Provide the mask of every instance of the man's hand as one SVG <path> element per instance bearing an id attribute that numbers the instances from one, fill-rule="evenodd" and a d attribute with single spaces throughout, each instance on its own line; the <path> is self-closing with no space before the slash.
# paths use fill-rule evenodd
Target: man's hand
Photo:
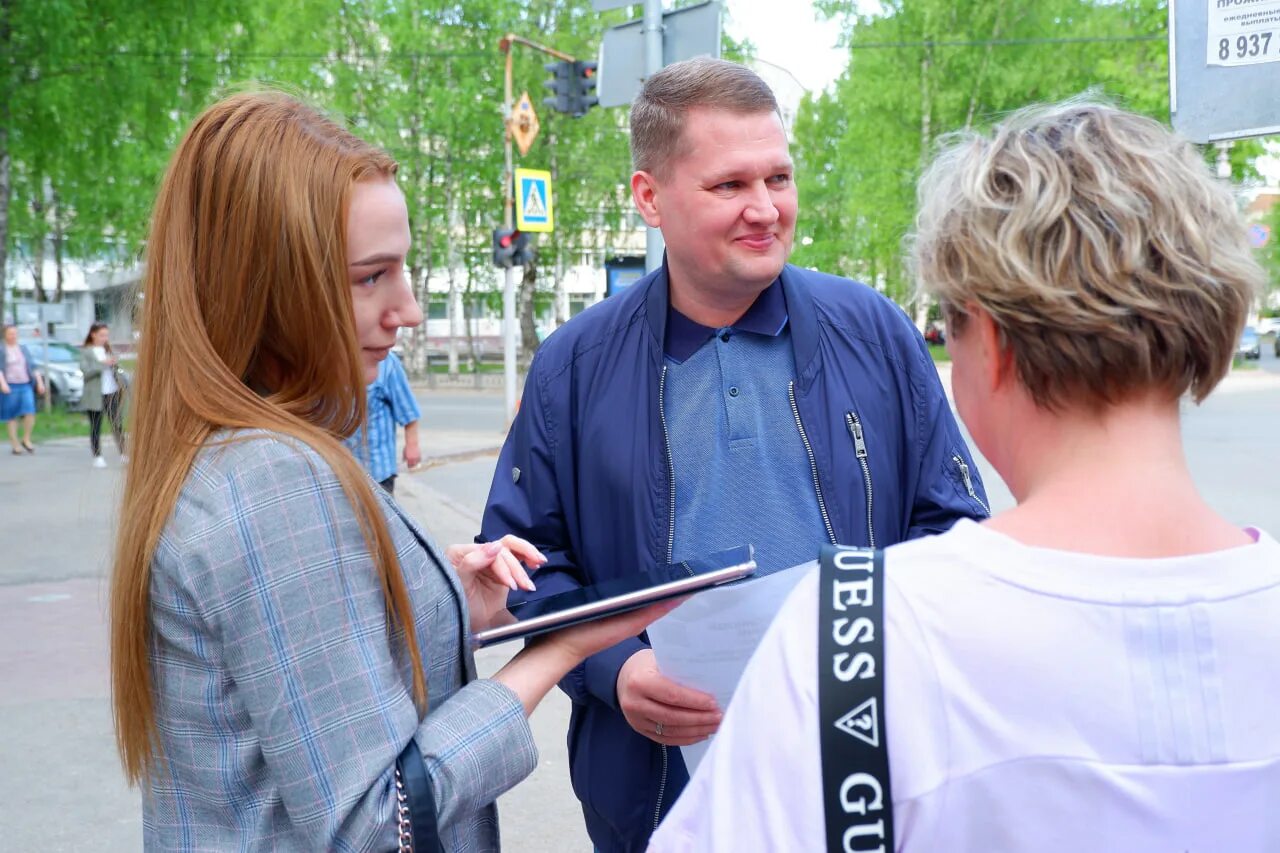
<path id="1" fill-rule="evenodd" d="M 422 460 L 419 438 L 418 420 L 414 420 L 404 426 L 404 450 L 403 457 L 408 470 L 415 470 L 420 464 Z"/>
<path id="2" fill-rule="evenodd" d="M 414 442 L 406 442 L 403 457 L 407 467 L 410 471 L 416 469 L 422 460 L 422 454 L 418 444 L 415 440 Z"/>
<path id="3" fill-rule="evenodd" d="M 723 717 L 713 696 L 681 685 L 660 674 L 653 651 L 646 649 L 632 655 L 620 669 L 616 687 L 619 704 L 627 721 L 637 732 L 658 743 L 669 746 L 686 746 L 702 741 L 717 731 Z"/>
<path id="4" fill-rule="evenodd" d="M 7 383 L 7 382 L 0 378 L 0 394 L 7 394 L 11 393 L 10 388 Z"/>

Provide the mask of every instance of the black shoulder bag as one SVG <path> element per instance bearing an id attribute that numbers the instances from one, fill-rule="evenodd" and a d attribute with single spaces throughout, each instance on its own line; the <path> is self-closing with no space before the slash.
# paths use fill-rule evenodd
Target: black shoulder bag
<path id="1" fill-rule="evenodd" d="M 434 796 L 423 758 L 415 742 L 411 739 L 396 761 L 397 815 L 400 853 L 443 853 L 443 847 L 439 837 L 436 807 Z"/>
<path id="2" fill-rule="evenodd" d="M 819 711 L 824 810 L 828 853 L 890 853 L 894 852 L 893 816 L 884 713 L 883 551 L 826 545 L 820 553 L 819 638 Z"/>

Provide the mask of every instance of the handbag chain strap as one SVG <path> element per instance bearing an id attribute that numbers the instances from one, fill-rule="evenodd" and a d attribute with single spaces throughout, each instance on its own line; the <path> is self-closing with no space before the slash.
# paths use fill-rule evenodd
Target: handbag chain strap
<path id="1" fill-rule="evenodd" d="M 402 777 L 399 766 L 395 770 L 396 800 L 395 806 L 397 813 L 398 841 L 398 853 L 412 853 L 413 849 L 410 811 Z"/>

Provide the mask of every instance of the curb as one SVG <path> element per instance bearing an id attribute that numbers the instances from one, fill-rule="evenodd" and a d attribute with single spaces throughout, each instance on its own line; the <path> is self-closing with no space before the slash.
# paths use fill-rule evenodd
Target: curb
<path id="1" fill-rule="evenodd" d="M 413 474 L 421 473 L 432 468 L 454 463 L 467 461 L 488 456 L 496 456 L 501 450 L 500 444 L 488 447 L 484 447 L 434 455 L 424 457 L 418 467 L 407 472 Z"/>

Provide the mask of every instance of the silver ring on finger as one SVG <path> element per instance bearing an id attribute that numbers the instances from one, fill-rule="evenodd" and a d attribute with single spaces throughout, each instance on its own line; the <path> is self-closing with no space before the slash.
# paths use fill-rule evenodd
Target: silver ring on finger
<path id="1" fill-rule="evenodd" d="M 664 733 L 664 726 L 660 721 L 655 724 L 655 733 L 657 737 L 662 737 Z"/>

